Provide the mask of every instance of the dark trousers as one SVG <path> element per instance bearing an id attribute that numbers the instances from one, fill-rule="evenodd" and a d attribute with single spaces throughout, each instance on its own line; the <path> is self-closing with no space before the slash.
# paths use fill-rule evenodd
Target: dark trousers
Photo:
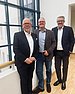
<path id="1" fill-rule="evenodd" d="M 68 72 L 69 56 L 64 53 L 64 51 L 58 51 L 56 52 L 56 56 L 55 56 L 55 69 L 56 69 L 56 74 L 59 81 L 65 82 L 67 80 L 67 72 Z M 62 73 L 61 73 L 61 70 L 62 70 Z M 62 65 L 62 67 L 61 66 Z M 62 68 L 62 69 L 61 68 Z"/>
<path id="2" fill-rule="evenodd" d="M 21 90 L 22 94 L 32 94 L 32 84 L 33 70 L 33 65 L 25 65 L 24 67 L 24 65 L 20 67 L 17 66 L 17 68 L 20 78 Z"/>

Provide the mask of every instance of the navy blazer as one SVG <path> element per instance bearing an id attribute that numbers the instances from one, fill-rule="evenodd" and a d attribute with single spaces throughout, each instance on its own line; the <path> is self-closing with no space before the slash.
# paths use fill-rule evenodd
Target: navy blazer
<path id="1" fill-rule="evenodd" d="M 18 66 L 22 66 L 24 63 L 24 65 L 27 64 L 23 61 L 30 56 L 30 48 L 25 34 L 24 31 L 20 31 L 22 32 L 18 32 L 14 34 L 13 48 L 13 50 L 15 54 L 15 64 Z M 37 36 L 33 33 L 31 33 L 34 43 L 34 48 L 32 56 L 36 58 L 36 56 L 38 52 L 38 43 Z"/>
<path id="2" fill-rule="evenodd" d="M 62 42 L 62 46 L 64 51 L 68 56 L 69 52 L 72 52 L 74 44 L 74 35 L 72 27 L 66 26 L 65 25 L 63 29 Z M 58 41 L 57 37 L 58 33 L 58 28 L 56 27 L 51 30 L 54 32 L 54 33 L 56 41 L 56 47 L 54 52 L 56 53 L 57 45 L 57 41 Z"/>

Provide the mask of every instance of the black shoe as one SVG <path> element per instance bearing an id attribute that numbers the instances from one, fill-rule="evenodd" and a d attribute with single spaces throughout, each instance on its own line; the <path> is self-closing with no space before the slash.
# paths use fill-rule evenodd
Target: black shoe
<path id="1" fill-rule="evenodd" d="M 37 94 L 44 91 L 45 90 L 38 87 L 36 87 L 32 92 L 32 94 Z"/>
<path id="2" fill-rule="evenodd" d="M 60 84 L 61 82 L 58 81 L 58 80 L 52 85 L 56 86 Z"/>
<path id="3" fill-rule="evenodd" d="M 52 92 L 51 91 L 51 87 L 50 84 L 47 84 L 46 87 L 48 93 Z"/>
<path id="4" fill-rule="evenodd" d="M 66 82 L 62 82 L 61 87 L 62 90 L 65 90 L 66 88 Z"/>

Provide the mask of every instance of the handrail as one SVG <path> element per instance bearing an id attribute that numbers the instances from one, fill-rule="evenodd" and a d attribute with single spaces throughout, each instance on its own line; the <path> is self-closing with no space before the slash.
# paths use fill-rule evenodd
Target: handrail
<path id="1" fill-rule="evenodd" d="M 0 65 L 0 69 L 4 68 L 10 65 L 15 63 L 15 61 L 8 61 L 8 62 L 1 64 Z M 72 52 L 71 54 L 75 54 L 75 53 Z"/>
<path id="2" fill-rule="evenodd" d="M 11 61 L 1 64 L 0 65 L 0 69 L 4 68 L 12 64 L 14 64 L 15 61 Z"/>

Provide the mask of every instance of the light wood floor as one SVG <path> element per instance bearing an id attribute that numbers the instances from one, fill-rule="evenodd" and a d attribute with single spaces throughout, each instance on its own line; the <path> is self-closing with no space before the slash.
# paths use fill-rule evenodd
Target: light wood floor
<path id="1" fill-rule="evenodd" d="M 56 80 L 56 76 L 55 72 L 53 73 L 51 83 L 51 93 L 47 93 L 46 90 L 46 88 L 44 92 L 38 93 L 41 94 L 75 94 L 75 54 L 72 54 L 70 57 L 69 65 L 68 70 L 68 76 L 66 85 L 66 89 L 65 90 L 61 90 L 61 85 L 55 86 L 53 86 L 53 84 L 57 79 Z M 45 84 L 45 86 L 46 86 L 46 85 Z"/>

